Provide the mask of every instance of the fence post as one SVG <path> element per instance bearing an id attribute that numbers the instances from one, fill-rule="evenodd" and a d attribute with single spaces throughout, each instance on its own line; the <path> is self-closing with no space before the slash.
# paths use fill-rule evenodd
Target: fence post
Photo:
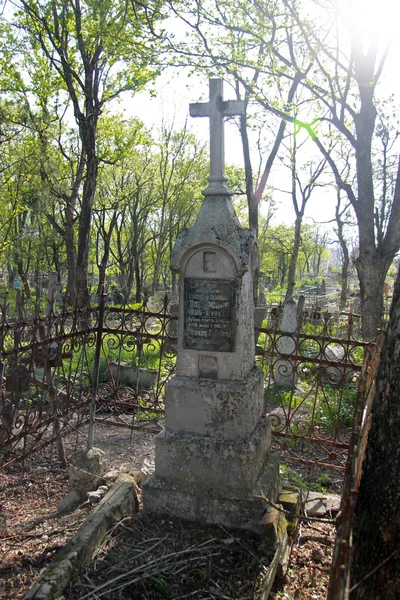
<path id="1" fill-rule="evenodd" d="M 50 361 L 51 344 L 49 341 L 52 335 L 52 323 L 54 314 L 55 302 L 55 296 L 57 289 L 57 272 L 52 272 L 49 276 L 47 303 L 46 311 L 47 325 L 47 331 L 45 337 L 47 337 L 46 353 L 44 365 L 44 376 L 47 383 L 47 387 L 49 400 L 54 412 L 54 420 L 53 429 L 59 463 L 64 469 L 67 465 L 64 444 L 61 434 L 60 420 L 57 414 L 57 396 L 54 384 L 52 368 Z M 61 355 L 62 347 L 57 348 Z"/>
<path id="2" fill-rule="evenodd" d="M 97 328 L 95 352 L 93 373 L 90 406 L 90 415 L 88 435 L 87 448 L 89 450 L 93 447 L 96 404 L 96 399 L 98 387 L 99 379 L 100 360 L 104 319 L 106 296 L 105 290 L 103 285 L 102 293 L 100 294 L 99 303 L 98 324 Z"/>

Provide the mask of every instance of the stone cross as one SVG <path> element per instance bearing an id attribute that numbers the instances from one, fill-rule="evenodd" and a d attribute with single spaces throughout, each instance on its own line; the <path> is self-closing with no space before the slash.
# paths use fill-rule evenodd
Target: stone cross
<path id="1" fill-rule="evenodd" d="M 203 191 L 203 195 L 221 195 L 232 194 L 225 184 L 227 180 L 224 170 L 224 132 L 223 119 L 227 116 L 236 116 L 244 114 L 244 102 L 236 100 L 223 101 L 223 81 L 220 79 L 211 79 L 209 83 L 209 102 L 203 103 L 196 103 L 190 104 L 190 115 L 193 117 L 208 117 L 210 120 L 210 175 L 208 179 L 209 183 L 208 187 Z"/>

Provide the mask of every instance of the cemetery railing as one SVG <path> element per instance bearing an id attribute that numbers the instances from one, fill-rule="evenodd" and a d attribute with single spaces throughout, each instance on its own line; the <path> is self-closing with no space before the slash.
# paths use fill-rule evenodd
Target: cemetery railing
<path id="1" fill-rule="evenodd" d="M 358 394 L 358 386 L 363 364 L 370 356 L 375 344 L 361 339 L 360 318 L 350 315 L 304 312 L 299 316 L 295 331 L 282 331 L 279 327 L 281 306 L 269 313 L 263 327 L 256 330 L 257 346 L 257 362 L 264 372 L 267 409 L 272 421 L 272 429 L 275 442 L 289 460 L 313 467 L 335 470 L 345 470 L 353 420 Z"/>
<path id="2" fill-rule="evenodd" d="M 0 319 L 0 417 L 0 464 L 6 465 L 15 460 L 23 460 L 33 452 L 67 433 L 78 430 L 88 422 L 90 402 L 95 397 L 95 418 L 113 425 L 159 431 L 162 427 L 165 382 L 173 375 L 175 367 L 177 324 L 177 306 L 164 295 L 154 298 L 144 297 L 143 302 L 133 306 L 114 306 L 105 303 L 102 312 L 97 305 L 84 310 L 64 304 L 44 316 L 21 314 L 18 319 L 8 320 L 6 306 L 2 308 Z M 256 328 L 256 359 L 264 372 L 267 409 L 272 418 L 274 438 L 292 460 L 343 469 L 345 465 L 355 404 L 357 384 L 363 361 L 373 345 L 361 341 L 357 319 L 309 314 L 301 322 L 296 332 L 290 333 L 279 331 L 279 306 L 267 309 L 261 328 Z"/>
<path id="3" fill-rule="evenodd" d="M 349 580 L 352 557 L 352 538 L 355 506 L 362 472 L 362 465 L 366 449 L 369 431 L 371 424 L 371 410 L 373 398 L 375 391 L 375 376 L 379 365 L 380 355 L 383 343 L 383 337 L 376 345 L 369 361 L 364 363 L 360 379 L 359 390 L 350 441 L 340 509 L 340 518 L 337 530 L 331 566 L 329 585 L 327 600 L 348 600 L 350 592 L 349 587 Z"/>

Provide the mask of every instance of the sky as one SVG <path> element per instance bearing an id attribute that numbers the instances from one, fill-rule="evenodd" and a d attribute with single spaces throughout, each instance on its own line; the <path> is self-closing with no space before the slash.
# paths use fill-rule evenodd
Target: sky
<path id="1" fill-rule="evenodd" d="M 189 103 L 208 100 L 208 82 L 204 76 L 189 75 L 188 69 L 169 69 L 161 75 L 156 84 L 157 97 L 153 98 L 146 92 L 138 93 L 134 99 L 122 103 L 123 109 L 140 119 L 150 128 L 157 128 L 163 119 L 169 123 L 174 122 L 177 128 L 182 126 L 187 118 L 190 128 L 199 140 L 209 141 L 209 126 L 208 119 L 194 119 L 189 116 Z M 394 35 L 400 21 L 400 2 L 392 0 L 352 0 L 352 5 L 356 8 L 352 26 L 361 32 L 377 30 L 380 43 L 385 42 L 389 37 L 393 37 L 392 47 L 387 60 L 386 73 L 381 87 L 385 95 L 395 93 L 400 97 L 400 81 L 398 65 L 400 54 L 400 43 L 398 35 Z M 278 190 L 290 190 L 290 182 L 289 171 L 276 159 L 268 184 L 274 188 L 273 197 L 279 208 L 274 219 L 278 223 L 293 224 L 294 214 L 289 194 Z M 312 221 L 329 223 L 334 217 L 336 194 L 333 190 L 317 190 L 310 198 L 306 211 L 307 218 Z M 236 123 L 225 121 L 225 163 L 243 167 L 242 145 Z M 225 84 L 224 99 L 234 98 L 234 92 Z M 343 7 L 347 8 L 350 0 L 343 0 Z M 314 146 L 310 139 L 309 144 L 311 153 Z M 261 205 L 261 212 L 267 208 Z M 333 226 L 328 224 L 327 228 Z"/>

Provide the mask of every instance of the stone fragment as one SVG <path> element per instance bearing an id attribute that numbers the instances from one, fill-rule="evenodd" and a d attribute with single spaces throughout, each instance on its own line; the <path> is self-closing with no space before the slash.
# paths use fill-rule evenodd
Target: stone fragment
<path id="1" fill-rule="evenodd" d="M 103 491 L 95 490 L 97 491 L 92 491 L 87 493 L 87 497 L 90 504 L 98 504 L 105 494 Z"/>
<path id="2" fill-rule="evenodd" d="M 155 465 L 154 460 L 153 460 L 149 458 L 145 458 L 139 474 L 135 476 L 135 480 L 138 485 L 142 484 L 149 479 L 154 472 L 155 470 Z"/>
<path id="3" fill-rule="evenodd" d="M 99 485 L 102 481 L 103 477 L 107 470 L 106 454 L 101 449 L 97 448 L 93 448 L 89 450 L 80 450 L 74 453 L 70 458 L 69 473 L 69 489 L 86 493 L 90 491 L 96 490 Z"/>
<path id="4" fill-rule="evenodd" d="M 335 515 L 340 511 L 341 501 L 341 496 L 336 494 L 326 494 L 324 502 L 326 507 L 327 513 L 331 515 Z"/>
<path id="5" fill-rule="evenodd" d="M 103 497 L 108 491 L 109 488 L 105 485 L 101 485 L 103 486 L 99 486 L 97 490 L 93 491 L 87 493 L 87 497 L 90 503 L 93 504 L 97 504 Z"/>
<path id="6" fill-rule="evenodd" d="M 303 505 L 308 516 L 317 517 L 322 517 L 329 513 L 330 515 L 339 513 L 341 500 L 340 496 L 333 494 L 323 494 L 319 492 L 308 492 Z"/>
<path id="7" fill-rule="evenodd" d="M 300 511 L 300 495 L 299 491 L 287 490 L 284 489 L 279 496 L 279 503 L 285 510 L 289 512 L 292 516 L 286 515 L 288 536 L 293 536 L 297 530 L 298 520 L 297 516 Z"/>
<path id="8" fill-rule="evenodd" d="M 136 485 L 136 481 L 134 476 L 128 473 L 119 473 L 118 477 L 116 478 L 115 483 L 119 483 L 126 482 L 132 483 Z"/>
<path id="9" fill-rule="evenodd" d="M 107 485 L 112 485 L 120 474 L 120 470 L 118 469 L 111 469 L 105 473 L 102 479 L 104 480 Z"/>
<path id="10" fill-rule="evenodd" d="M 64 513 L 69 511 L 78 506 L 84 499 L 84 495 L 78 491 L 72 490 L 63 498 L 58 507 L 58 513 Z"/>
<path id="11" fill-rule="evenodd" d="M 270 508 L 264 515 L 261 522 L 261 533 L 266 550 L 276 551 L 280 545 L 280 544 L 285 545 L 287 541 L 287 528 L 285 515 L 280 511 L 274 508 Z"/>

